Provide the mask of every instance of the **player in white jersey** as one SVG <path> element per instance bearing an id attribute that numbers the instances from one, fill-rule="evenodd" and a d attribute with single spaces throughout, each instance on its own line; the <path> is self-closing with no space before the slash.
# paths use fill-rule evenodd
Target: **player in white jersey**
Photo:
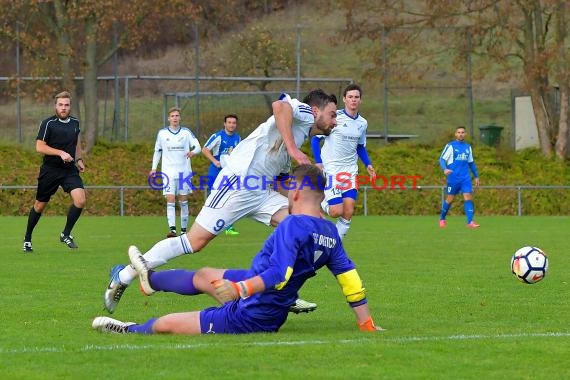
<path id="1" fill-rule="evenodd" d="M 375 170 L 368 156 L 366 149 L 366 139 L 367 121 L 359 113 L 362 90 L 357 84 L 349 84 L 343 92 L 343 101 L 345 105 L 345 109 L 337 111 L 337 126 L 329 136 L 314 136 L 311 142 L 316 164 L 321 167 L 326 175 L 328 183 L 325 192 L 325 199 L 322 204 L 323 208 L 331 217 L 338 218 L 336 225 L 340 237 L 344 238 L 350 227 L 358 191 L 357 185 L 358 165 L 359 156 L 371 177 L 375 176 Z M 320 143 L 324 139 L 324 143 L 321 150 Z"/>
<path id="2" fill-rule="evenodd" d="M 159 266 L 180 255 L 195 253 L 201 250 L 227 226 L 246 216 L 266 224 L 275 226 L 288 215 L 288 198 L 273 189 L 276 177 L 289 171 L 292 157 L 298 164 L 310 164 L 309 159 L 299 148 L 311 133 L 316 134 L 328 135 L 336 124 L 336 97 L 319 89 L 311 91 L 301 102 L 285 94 L 272 104 L 273 114 L 268 120 L 260 125 L 245 139 L 240 142 L 229 158 L 228 164 L 218 175 L 205 204 L 187 234 L 175 238 L 160 241 L 144 254 L 144 258 L 150 270 Z M 111 269 L 111 280 L 105 293 L 105 307 L 109 312 L 113 312 L 127 286 L 137 277 L 137 273 L 132 266 L 117 265 Z M 296 312 L 314 310 L 317 306 L 298 299 Z M 147 295 L 154 293 L 150 285 L 141 282 L 141 287 Z"/>
<path id="3" fill-rule="evenodd" d="M 180 108 L 172 107 L 168 112 L 169 126 L 162 128 L 157 135 L 151 169 L 148 181 L 155 180 L 158 175 L 162 180 L 163 193 L 167 203 L 166 211 L 169 230 L 167 237 L 177 237 L 176 222 L 176 197 L 177 195 L 180 208 L 180 214 L 181 234 L 186 233 L 189 218 L 188 195 L 192 193 L 189 183 L 184 180 L 191 176 L 191 158 L 202 151 L 199 141 L 188 128 L 180 126 Z M 159 161 L 162 161 L 161 174 L 156 171 Z"/>

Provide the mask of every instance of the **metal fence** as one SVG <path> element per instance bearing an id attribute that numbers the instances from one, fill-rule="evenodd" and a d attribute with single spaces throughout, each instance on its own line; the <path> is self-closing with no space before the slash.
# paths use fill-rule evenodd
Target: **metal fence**
<path id="1" fill-rule="evenodd" d="M 523 216 L 524 210 L 524 203 L 523 192 L 531 190 L 560 190 L 569 191 L 570 186 L 556 185 L 506 185 L 502 186 L 481 186 L 477 187 L 477 191 L 487 189 L 500 190 L 512 190 L 516 192 L 516 201 L 514 205 L 512 205 L 513 215 L 519 216 Z M 441 203 L 444 201 L 445 195 L 445 186 L 431 185 L 424 186 L 422 185 L 417 187 L 417 190 L 410 190 L 413 191 L 439 191 Z M 364 216 L 370 215 L 369 214 L 368 200 L 370 192 L 376 191 L 375 189 L 369 186 L 361 187 L 363 198 L 363 202 L 362 207 Z"/>
<path id="2" fill-rule="evenodd" d="M 462 30 L 398 28 L 385 31 L 364 50 L 362 43 L 343 43 L 339 37 L 343 27 L 341 22 L 333 26 L 297 25 L 270 25 L 277 41 L 286 53 L 289 64 L 276 70 L 271 77 L 253 76 L 236 76 L 231 64 L 222 70 L 217 60 L 231 62 L 235 58 L 235 49 L 216 50 L 213 54 L 204 42 L 190 38 L 186 50 L 177 56 L 167 52 L 163 58 L 156 60 L 156 66 L 126 58 L 124 63 L 102 67 L 98 78 L 99 114 L 98 135 L 106 140 L 121 142 L 152 142 L 157 130 L 165 124 L 165 108 L 179 102 L 183 109 L 182 122 L 203 138 L 222 127 L 224 113 L 236 113 L 240 118 L 240 129 L 244 135 L 266 118 L 268 113 L 265 96 L 286 90 L 300 96 L 311 88 L 320 87 L 339 96 L 343 87 L 352 80 L 361 84 L 364 90 L 361 111 L 369 122 L 369 130 L 388 141 L 389 134 L 417 134 L 417 142 L 428 143 L 449 134 L 455 125 L 466 125 L 475 140 L 478 134 L 473 126 L 491 124 L 504 126 L 504 141 L 509 141 L 511 118 L 510 88 L 503 89 L 473 74 L 482 62 L 468 54 L 469 35 Z M 24 61 L 12 68 L 8 65 L 0 68 L 0 140 L 32 144 L 40 121 L 54 112 L 52 100 L 37 101 L 37 83 L 48 82 L 57 85 L 58 77 L 42 78 L 33 77 L 15 67 L 27 67 Z M 76 77 L 77 97 L 74 101 L 74 112 L 80 119 L 84 111 L 82 105 L 82 77 Z M 402 46 L 402 35 L 413 35 L 414 47 Z M 336 52 L 333 67 L 323 64 L 323 57 L 331 56 L 330 51 Z M 443 38 L 444 35 L 456 35 L 455 39 Z M 368 56 L 359 55 L 363 51 L 368 51 Z M 254 93 L 267 92 L 259 96 Z"/>
<path id="3" fill-rule="evenodd" d="M 525 204 L 525 192 L 529 192 L 535 190 L 545 190 L 550 192 L 556 190 L 561 190 L 568 194 L 569 186 L 539 185 L 508 185 L 504 186 L 479 186 L 477 191 L 493 190 L 504 191 L 514 191 L 516 195 L 514 203 L 505 207 L 512 211 L 510 215 L 521 217 L 525 214 L 525 207 L 528 203 Z M 127 186 L 117 185 L 115 186 L 84 186 L 88 190 L 111 190 L 117 192 L 116 200 L 119 211 L 119 216 L 126 216 L 125 203 L 126 193 L 130 191 L 157 191 L 145 186 Z M 437 185 L 423 185 L 414 190 L 409 189 L 405 190 L 389 190 L 383 191 L 387 196 L 389 201 L 390 194 L 394 194 L 397 192 L 410 194 L 427 191 L 437 194 L 442 202 L 445 195 L 445 187 Z M 360 192 L 362 199 L 361 204 L 357 208 L 364 217 L 375 213 L 370 209 L 369 202 L 370 195 L 379 191 L 371 186 L 360 186 Z M 35 190 L 37 186 L 4 185 L 0 185 L 0 191 L 31 190 Z M 205 200 L 207 196 L 205 191 L 197 191 L 194 193 L 201 193 L 194 199 L 201 199 Z M 485 215 L 484 208 L 477 213 Z M 555 215 L 568 215 L 564 211 Z"/>

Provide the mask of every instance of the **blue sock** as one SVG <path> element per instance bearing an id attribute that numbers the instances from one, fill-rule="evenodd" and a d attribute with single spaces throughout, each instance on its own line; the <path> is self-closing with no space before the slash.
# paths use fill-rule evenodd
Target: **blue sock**
<path id="1" fill-rule="evenodd" d="M 152 327 L 157 319 L 158 318 L 152 318 L 143 324 L 137 324 L 129 326 L 128 326 L 127 330 L 129 333 L 148 334 L 153 334 L 153 332 Z"/>
<path id="2" fill-rule="evenodd" d="M 468 200 L 464 202 L 464 209 L 467 220 L 467 224 L 471 223 L 473 221 L 474 213 L 474 204 L 472 200 Z"/>
<path id="3" fill-rule="evenodd" d="M 203 293 L 196 289 L 193 283 L 193 279 L 195 272 L 186 270 L 173 269 L 157 272 L 150 272 L 149 277 L 149 281 L 153 289 L 158 291 L 171 292 L 183 295 L 195 295 Z"/>
<path id="4" fill-rule="evenodd" d="M 451 204 L 444 200 L 442 206 L 440 216 L 440 220 L 445 220 L 447 214 L 451 206 Z"/>

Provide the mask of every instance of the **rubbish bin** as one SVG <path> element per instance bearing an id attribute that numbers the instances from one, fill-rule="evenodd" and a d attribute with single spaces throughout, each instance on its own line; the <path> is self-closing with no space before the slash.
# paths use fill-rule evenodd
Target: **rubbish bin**
<path id="1" fill-rule="evenodd" d="M 494 125 L 486 125 L 479 127 L 480 131 L 480 141 L 484 144 L 490 146 L 498 146 L 500 142 L 502 127 Z"/>

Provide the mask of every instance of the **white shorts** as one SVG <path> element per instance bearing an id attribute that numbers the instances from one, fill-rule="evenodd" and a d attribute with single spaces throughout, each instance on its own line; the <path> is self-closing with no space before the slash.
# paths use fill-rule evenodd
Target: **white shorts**
<path id="1" fill-rule="evenodd" d="M 242 187 L 238 189 L 236 185 L 231 185 L 231 179 L 236 177 L 229 169 L 225 168 L 219 174 L 212 190 L 200 212 L 194 221 L 211 233 L 216 235 L 225 230 L 226 227 L 234 223 L 244 217 L 248 217 L 270 226 L 271 217 L 280 210 L 288 207 L 288 199 L 281 194 L 271 189 L 250 190 Z M 230 180 L 227 186 L 218 186 L 220 178 L 225 178 Z"/>
<path id="2" fill-rule="evenodd" d="M 343 194 L 350 192 L 349 194 L 353 194 L 355 189 L 357 191 L 357 174 L 345 172 L 338 174 L 325 174 L 326 178 L 326 186 L 324 192 L 325 197 L 325 201 L 329 202 L 331 200 L 337 198 L 343 198 Z M 351 193 L 350 190 L 354 190 Z"/>
<path id="3" fill-rule="evenodd" d="M 187 195 L 192 194 L 192 190 L 187 182 L 182 182 L 182 186 L 180 186 L 180 180 L 177 176 L 173 178 L 169 178 L 169 182 L 167 186 L 163 188 L 163 195 Z"/>

